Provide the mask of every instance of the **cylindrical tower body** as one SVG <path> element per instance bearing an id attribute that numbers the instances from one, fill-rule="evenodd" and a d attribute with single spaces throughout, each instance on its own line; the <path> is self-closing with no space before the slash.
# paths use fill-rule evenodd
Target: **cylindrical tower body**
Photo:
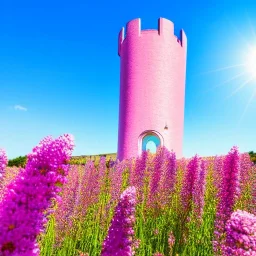
<path id="1" fill-rule="evenodd" d="M 184 120 L 185 84 L 187 40 L 185 33 L 181 29 L 181 41 L 174 34 L 174 24 L 170 21 L 161 17 L 158 21 L 158 30 L 141 30 L 141 26 L 140 19 L 136 19 L 129 22 L 126 26 L 126 36 L 123 27 L 119 34 L 118 47 L 118 52 L 121 62 L 120 94 L 119 117 L 118 148 L 118 154 L 117 158 L 120 160 L 138 156 L 143 150 L 147 150 L 151 144 L 156 147 L 160 145 L 165 147 L 170 150 L 174 150 L 179 159 L 182 155 L 183 132 Z"/>

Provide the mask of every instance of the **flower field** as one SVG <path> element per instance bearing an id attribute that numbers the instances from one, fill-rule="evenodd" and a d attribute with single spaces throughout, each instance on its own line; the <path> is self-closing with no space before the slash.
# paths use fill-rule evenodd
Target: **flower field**
<path id="1" fill-rule="evenodd" d="M 97 166 L 91 161 L 87 161 L 85 165 L 73 165 L 69 163 L 74 146 L 73 137 L 69 135 L 63 135 L 56 139 L 47 136 L 28 154 L 26 168 L 7 167 L 7 157 L 4 150 L 0 150 L 0 256 L 56 255 L 119 256 L 142 255 L 148 256 L 179 255 L 256 255 L 256 166 L 251 161 L 248 153 L 241 153 L 237 147 L 233 147 L 226 155 L 203 158 L 197 155 L 189 159 L 176 159 L 175 153 L 159 147 L 155 155 L 145 151 L 140 157 L 119 161 L 106 165 L 106 159 L 102 156 Z"/>

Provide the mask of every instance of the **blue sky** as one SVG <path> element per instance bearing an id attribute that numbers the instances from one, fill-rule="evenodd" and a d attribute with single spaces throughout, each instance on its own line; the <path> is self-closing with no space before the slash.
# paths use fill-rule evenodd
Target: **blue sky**
<path id="1" fill-rule="evenodd" d="M 248 82 L 251 75 L 247 67 L 241 66 L 223 69 L 215 72 L 210 71 L 245 63 L 245 52 L 252 54 L 247 45 L 256 46 L 256 2 L 226 0 L 202 1 L 164 1 L 141 2 L 137 1 L 48 1 L 7 1 L 3 0 L 0 5 L 0 147 L 5 148 L 9 158 L 29 153 L 44 136 L 51 135 L 56 137 L 64 133 L 73 133 L 76 145 L 73 155 L 95 154 L 117 152 L 119 91 L 119 58 L 117 54 L 117 36 L 121 28 L 130 20 L 139 17 L 142 22 L 142 29 L 157 28 L 157 18 L 163 17 L 173 21 L 177 32 L 183 27 L 188 38 L 185 117 L 183 151 L 186 158 L 197 153 L 202 156 L 226 154 L 233 145 L 238 145 L 241 151 L 256 150 L 256 134 L 255 130 L 256 120 L 256 78 Z M 242 88 L 232 95 L 238 87 Z"/>

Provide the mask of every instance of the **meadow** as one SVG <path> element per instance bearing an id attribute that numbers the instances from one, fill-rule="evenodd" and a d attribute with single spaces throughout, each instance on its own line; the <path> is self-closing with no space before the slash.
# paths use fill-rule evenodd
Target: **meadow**
<path id="1" fill-rule="evenodd" d="M 0 152 L 0 255 L 26 256 L 33 255 L 49 256 L 66 255 L 88 256 L 127 255 L 156 256 L 173 255 L 256 255 L 256 165 L 252 162 L 249 153 L 241 153 L 237 147 L 233 147 L 226 155 L 203 158 L 197 155 L 189 159 L 176 159 L 175 152 L 170 152 L 165 148 L 158 148 L 156 155 L 145 151 L 141 156 L 121 161 L 109 161 L 102 155 L 96 163 L 89 159 L 81 164 L 71 159 L 74 146 L 72 135 L 63 135 L 56 139 L 49 137 L 43 139 L 27 157 L 27 162 L 25 168 L 7 167 L 7 157 L 4 151 Z"/>

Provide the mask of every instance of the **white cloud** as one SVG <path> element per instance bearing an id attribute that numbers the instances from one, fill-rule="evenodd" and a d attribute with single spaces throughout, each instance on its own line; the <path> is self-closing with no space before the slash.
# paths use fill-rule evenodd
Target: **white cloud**
<path id="1" fill-rule="evenodd" d="M 20 105 L 15 105 L 14 108 L 15 110 L 26 111 L 27 111 L 27 108 Z"/>

